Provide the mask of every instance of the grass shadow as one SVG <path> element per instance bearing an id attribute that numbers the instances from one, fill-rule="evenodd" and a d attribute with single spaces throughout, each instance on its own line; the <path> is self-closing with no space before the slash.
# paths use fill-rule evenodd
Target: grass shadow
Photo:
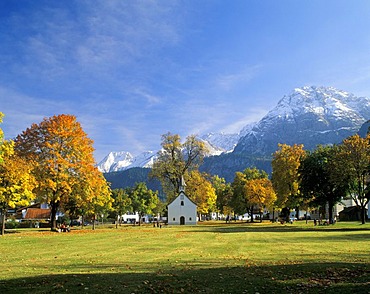
<path id="1" fill-rule="evenodd" d="M 205 233 L 203 232 L 226 233 L 230 233 L 253 232 L 263 232 L 267 233 L 276 232 L 308 232 L 306 231 L 315 232 L 352 232 L 354 231 L 359 232 L 361 231 L 366 232 L 370 232 L 370 227 L 350 227 L 352 228 L 344 227 L 336 227 L 335 225 L 325 226 L 306 226 L 290 224 L 280 224 L 262 225 L 260 226 L 256 223 L 249 223 L 237 224 L 230 223 L 232 224 L 227 224 L 208 226 L 200 226 L 193 232 L 198 232 Z"/>
<path id="2" fill-rule="evenodd" d="M 102 273 L 96 274 L 83 273 L 79 274 L 52 274 L 45 276 L 24 277 L 10 280 L 0 281 L 0 293 L 63 293 L 67 292 L 72 293 L 82 292 L 87 293 L 212 293 L 267 293 L 271 294 L 278 293 L 323 293 L 327 294 L 356 293 L 369 293 L 370 279 L 370 266 L 365 264 L 347 263 L 313 263 L 311 264 L 273 265 L 269 266 L 244 266 L 209 268 L 181 268 L 177 269 L 169 268 L 163 268 L 153 272 Z"/>

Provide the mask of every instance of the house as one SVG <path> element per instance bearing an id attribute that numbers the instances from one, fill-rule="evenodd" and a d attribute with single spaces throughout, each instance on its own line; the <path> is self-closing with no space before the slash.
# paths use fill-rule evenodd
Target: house
<path id="1" fill-rule="evenodd" d="M 168 225 L 196 225 L 197 219 L 197 205 L 192 201 L 188 197 L 185 193 L 185 188 L 186 184 L 182 176 L 179 190 L 179 194 L 172 202 L 168 204 Z"/>
<path id="2" fill-rule="evenodd" d="M 356 206 L 345 207 L 340 213 L 339 211 L 339 217 L 340 221 L 357 221 L 361 220 L 361 210 Z M 366 211 L 365 213 L 367 213 L 367 208 Z M 366 215 L 365 216 L 366 218 Z"/>

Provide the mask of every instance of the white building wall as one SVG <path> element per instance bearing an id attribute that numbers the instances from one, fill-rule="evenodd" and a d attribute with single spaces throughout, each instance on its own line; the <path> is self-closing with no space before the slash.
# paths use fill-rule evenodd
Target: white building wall
<path id="1" fill-rule="evenodd" d="M 181 225 L 181 218 L 184 218 L 184 225 L 196 225 L 197 215 L 197 206 L 182 192 L 180 192 L 179 196 L 172 201 L 168 206 L 168 225 Z"/>

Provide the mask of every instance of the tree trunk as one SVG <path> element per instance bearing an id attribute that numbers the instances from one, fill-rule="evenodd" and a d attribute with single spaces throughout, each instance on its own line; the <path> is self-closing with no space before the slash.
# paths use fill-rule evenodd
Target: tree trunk
<path id="1" fill-rule="evenodd" d="M 328 210 L 329 224 L 333 224 L 333 207 L 334 205 L 332 201 L 328 201 Z"/>
<path id="2" fill-rule="evenodd" d="M 96 216 L 94 213 L 93 218 L 93 225 L 92 229 L 95 230 L 95 224 Z"/>
<path id="3" fill-rule="evenodd" d="M 366 223 L 365 219 L 366 220 L 365 214 L 366 216 L 366 209 L 365 205 L 362 205 L 361 208 L 361 223 L 364 224 Z"/>
<path id="4" fill-rule="evenodd" d="M 50 202 L 51 210 L 51 230 L 54 231 L 55 231 L 57 227 L 56 222 L 56 215 L 59 205 L 59 201 L 52 201 Z"/>
<path id="5" fill-rule="evenodd" d="M 306 222 L 307 225 L 308 222 L 308 210 L 306 210 L 305 218 Z"/>
<path id="6" fill-rule="evenodd" d="M 253 216 L 253 206 L 251 206 L 250 211 L 251 219 L 251 223 L 255 222 L 254 221 Z"/>
<path id="7" fill-rule="evenodd" d="M 4 236 L 5 232 L 5 228 L 6 214 L 6 210 L 4 209 L 2 209 L 0 210 L 1 214 L 1 235 Z"/>

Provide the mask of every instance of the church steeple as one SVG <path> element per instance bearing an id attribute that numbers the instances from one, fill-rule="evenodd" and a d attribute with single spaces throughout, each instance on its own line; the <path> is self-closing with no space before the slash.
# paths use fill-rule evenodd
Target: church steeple
<path id="1" fill-rule="evenodd" d="M 180 192 L 185 192 L 186 183 L 185 182 L 183 175 L 182 175 L 180 180 L 179 191 Z"/>

